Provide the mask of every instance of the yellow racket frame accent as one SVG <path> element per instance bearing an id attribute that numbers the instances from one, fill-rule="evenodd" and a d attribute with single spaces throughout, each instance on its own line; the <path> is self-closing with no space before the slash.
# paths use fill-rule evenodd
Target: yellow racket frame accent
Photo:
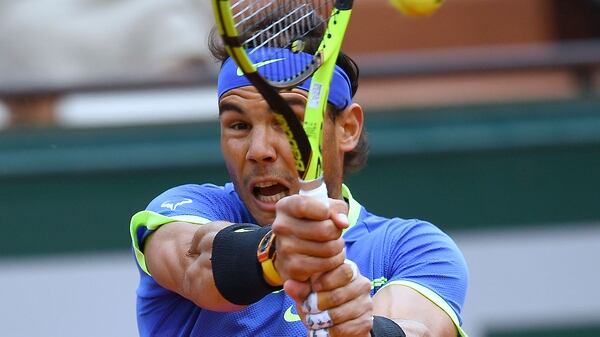
<path id="1" fill-rule="evenodd" d="M 318 49 L 318 52 L 324 63 L 319 67 L 312 77 L 304 118 L 303 127 L 310 143 L 312 155 L 305 176 L 305 180 L 312 180 L 316 179 L 322 175 L 322 155 L 321 151 L 322 143 L 322 129 L 326 111 L 329 88 L 339 52 L 341 48 L 345 32 L 351 16 L 351 9 L 345 10 L 334 9 L 332 15 L 328 22 L 328 26 L 323 39 Z"/>

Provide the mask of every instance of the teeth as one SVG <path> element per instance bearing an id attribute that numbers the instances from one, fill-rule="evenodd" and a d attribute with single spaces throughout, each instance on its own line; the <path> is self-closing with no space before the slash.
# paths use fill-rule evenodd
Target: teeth
<path id="1" fill-rule="evenodd" d="M 274 195 L 269 196 L 259 195 L 257 197 L 260 201 L 268 203 L 274 203 L 283 198 L 284 196 L 285 198 L 285 193 L 283 192 L 281 192 Z"/>
<path id="2" fill-rule="evenodd" d="M 263 188 L 268 187 L 275 185 L 276 185 L 276 182 L 260 182 L 262 183 L 257 183 L 255 186 L 259 188 Z"/>

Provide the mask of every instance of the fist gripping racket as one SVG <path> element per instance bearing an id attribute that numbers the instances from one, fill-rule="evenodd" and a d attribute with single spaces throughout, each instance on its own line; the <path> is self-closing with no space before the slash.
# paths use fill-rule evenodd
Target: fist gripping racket
<path id="1" fill-rule="evenodd" d="M 353 1 L 349 0 L 312 1 L 292 0 L 212 0 L 217 27 L 226 50 L 238 67 L 239 76 L 243 74 L 265 99 L 274 113 L 279 124 L 287 136 L 301 182 L 301 194 L 308 194 L 328 204 L 327 190 L 322 180 L 322 157 L 321 152 L 322 130 L 331 81 L 335 71 L 336 62 L 350 17 Z M 295 88 L 311 77 L 303 124 L 298 119 L 289 105 L 279 94 L 280 90 Z"/>

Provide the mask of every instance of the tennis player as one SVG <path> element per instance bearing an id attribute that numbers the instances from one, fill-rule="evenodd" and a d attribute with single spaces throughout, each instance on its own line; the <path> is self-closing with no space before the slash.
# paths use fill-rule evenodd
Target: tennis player
<path id="1" fill-rule="evenodd" d="M 358 68 L 350 58 L 343 54 L 339 57 L 332 82 L 323 141 L 324 179 L 330 195 L 330 206 L 298 194 L 299 182 L 288 141 L 267 104 L 217 44 L 213 44 L 213 55 L 221 58 L 222 64 L 218 79 L 219 114 L 222 151 L 231 182 L 221 186 L 210 184 L 190 184 L 172 188 L 152 200 L 146 209 L 134 215 L 131 222 L 131 235 L 140 276 L 137 292 L 137 318 L 140 336 L 329 336 L 334 337 L 467 336 L 461 328 L 461 311 L 467 287 L 467 269 L 463 256 L 453 241 L 436 226 L 421 220 L 389 219 L 369 213 L 353 196 L 343 181 L 345 173 L 362 167 L 366 159 L 363 110 L 352 98 L 358 87 Z M 308 82 L 282 94 L 301 119 L 306 102 Z M 288 59 L 260 60 L 256 67 L 276 67 L 278 62 L 293 62 L 294 53 Z"/>

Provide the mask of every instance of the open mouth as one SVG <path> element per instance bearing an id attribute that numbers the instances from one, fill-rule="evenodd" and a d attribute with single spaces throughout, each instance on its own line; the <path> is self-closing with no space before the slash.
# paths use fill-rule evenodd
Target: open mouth
<path id="1" fill-rule="evenodd" d="M 289 192 L 289 188 L 279 183 L 275 182 L 262 182 L 256 184 L 253 188 L 253 193 L 256 198 L 262 202 L 269 203 L 275 203 L 279 200 L 286 196 Z"/>

